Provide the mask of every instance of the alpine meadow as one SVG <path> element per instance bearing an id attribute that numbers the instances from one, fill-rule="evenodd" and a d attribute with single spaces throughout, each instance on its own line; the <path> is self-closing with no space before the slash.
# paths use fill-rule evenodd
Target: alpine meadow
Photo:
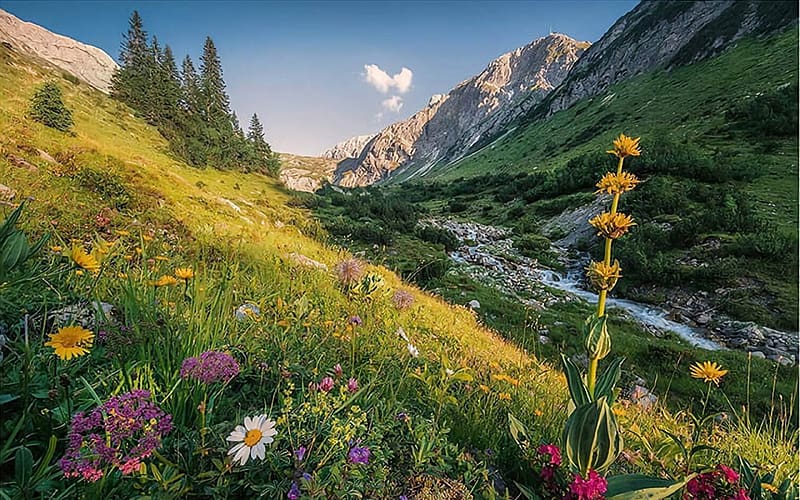
<path id="1" fill-rule="evenodd" d="M 0 499 L 167 499 L 176 498 L 356 499 L 787 500 L 800 498 L 798 411 L 798 132 L 798 5 L 777 0 L 550 2 L 105 2 L 7 1 L 0 18 Z M 403 19 L 402 36 L 386 31 L 376 19 Z M 535 35 L 542 18 L 569 32 Z"/>

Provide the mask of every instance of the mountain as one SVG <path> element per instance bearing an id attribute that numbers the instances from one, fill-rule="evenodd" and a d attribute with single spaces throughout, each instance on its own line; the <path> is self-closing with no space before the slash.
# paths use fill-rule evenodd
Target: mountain
<path id="1" fill-rule="evenodd" d="M 616 22 L 600 40 L 587 49 L 574 65 L 566 79 L 533 112 L 534 117 L 546 117 L 569 107 L 582 99 L 603 93 L 611 85 L 659 67 L 670 68 L 702 60 L 722 52 L 747 35 L 764 35 L 775 31 L 797 20 L 797 3 L 784 1 L 769 2 L 755 1 L 730 1 L 705 1 L 685 2 L 663 1 L 643 2 Z"/>
<path id="2" fill-rule="evenodd" d="M 23 21 L 0 8 L 0 42 L 12 49 L 40 58 L 57 67 L 71 74 L 95 88 L 105 93 L 109 93 L 112 75 L 119 65 L 106 53 L 98 48 L 49 31 L 35 24 Z"/>
<path id="3" fill-rule="evenodd" d="M 325 159 L 342 160 L 348 158 L 357 158 L 360 154 L 364 147 L 377 134 L 370 134 L 368 135 L 363 135 L 355 136 L 339 143 L 321 153 L 320 156 Z"/>
<path id="4" fill-rule="evenodd" d="M 435 164 L 459 158 L 484 136 L 494 134 L 530 109 L 562 81 L 589 43 L 576 41 L 563 34 L 552 34 L 501 56 L 492 62 L 478 75 L 461 83 L 447 94 L 433 96 L 428 105 L 407 120 L 393 124 L 382 131 L 368 142 L 357 158 L 341 162 L 335 173 L 334 182 L 347 187 L 371 184 L 399 172 L 404 172 L 410 177 L 422 175 Z"/>
<path id="5" fill-rule="evenodd" d="M 323 182 L 327 181 L 331 178 L 336 167 L 336 160 L 329 157 L 311 157 L 299 156 L 281 152 L 280 156 L 281 164 L 280 179 L 287 188 L 296 191 L 314 192 L 322 186 Z"/>

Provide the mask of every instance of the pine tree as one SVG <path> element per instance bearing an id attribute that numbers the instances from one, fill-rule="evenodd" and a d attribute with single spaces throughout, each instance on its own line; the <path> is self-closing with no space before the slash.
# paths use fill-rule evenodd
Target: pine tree
<path id="1" fill-rule="evenodd" d="M 55 83 L 47 82 L 38 88 L 31 100 L 30 115 L 33 119 L 40 122 L 49 127 L 62 131 L 68 131 L 73 123 L 71 112 L 65 105 L 62 99 L 61 89 Z"/>
<path id="2" fill-rule="evenodd" d="M 200 115 L 200 104 L 201 98 L 198 77 L 191 58 L 187 55 L 182 62 L 181 81 L 183 100 L 182 106 L 187 113 Z"/>
<path id="3" fill-rule="evenodd" d="M 205 140 L 207 147 L 207 161 L 217 168 L 230 168 L 236 166 L 235 149 L 235 135 L 228 97 L 225 88 L 221 64 L 216 48 L 211 37 L 206 37 L 201 63 L 200 91 L 202 112 L 205 125 Z"/>
<path id="4" fill-rule="evenodd" d="M 138 11 L 134 11 L 130 18 L 128 32 L 123 37 L 120 55 L 121 66 L 115 73 L 112 79 L 112 95 L 129 105 L 136 110 L 140 110 L 142 105 L 146 100 L 147 91 L 149 84 L 147 68 L 147 61 L 149 50 L 147 44 L 147 34 L 143 27 L 143 23 Z"/>
<path id="5" fill-rule="evenodd" d="M 166 45 L 161 59 L 160 68 L 160 91 L 162 94 L 165 108 L 162 114 L 163 118 L 170 124 L 174 126 L 178 123 L 179 109 L 180 105 L 183 100 L 180 77 L 172 50 L 169 45 Z"/>
<path id="6" fill-rule="evenodd" d="M 247 137 L 253 148 L 255 153 L 255 163 L 258 170 L 274 177 L 277 177 L 280 166 L 278 156 L 272 151 L 270 146 L 265 139 L 263 126 L 258 118 L 257 114 L 254 113 L 251 118 Z"/>

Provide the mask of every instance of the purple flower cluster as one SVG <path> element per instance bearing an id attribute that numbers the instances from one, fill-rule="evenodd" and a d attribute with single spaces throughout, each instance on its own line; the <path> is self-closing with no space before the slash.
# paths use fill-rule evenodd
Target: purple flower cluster
<path id="1" fill-rule="evenodd" d="M 181 367 L 180 376 L 185 379 L 190 378 L 194 379 L 206 384 L 210 384 L 216 382 L 228 382 L 240 373 L 240 368 L 237 362 L 233 357 L 226 353 L 215 351 L 206 351 L 196 357 L 191 357 L 184 360 Z"/>
<path id="2" fill-rule="evenodd" d="M 590 470 L 585 479 L 580 474 L 576 474 L 573 481 L 569 486 L 570 495 L 568 498 L 572 500 L 603 500 L 607 487 L 607 482 L 605 478 L 601 476 L 594 470 Z"/>
<path id="3" fill-rule="evenodd" d="M 161 444 L 162 440 L 172 429 L 171 417 L 149 400 L 151 392 L 143 390 L 135 390 L 111 398 L 88 414 L 80 411 L 73 416 L 68 437 L 69 444 L 64 456 L 59 460 L 59 465 L 66 477 L 79 477 L 89 482 L 95 482 L 104 475 L 104 469 L 108 467 L 116 467 L 124 474 L 129 474 L 139 470 L 143 460 L 150 456 Z"/>
<path id="4" fill-rule="evenodd" d="M 355 326 L 361 326 L 363 323 L 362 319 L 357 315 L 354 315 L 348 318 L 348 324 Z"/>
<path id="5" fill-rule="evenodd" d="M 718 464 L 716 468 L 712 471 L 698 475 L 693 478 L 687 483 L 686 490 L 683 496 L 683 500 L 709 500 L 713 499 L 730 500 L 751 500 L 745 489 L 738 487 L 739 478 L 739 474 L 729 467 L 723 464 Z"/>
<path id="6" fill-rule="evenodd" d="M 350 450 L 348 454 L 348 462 L 355 464 L 368 464 L 370 456 L 370 451 L 367 447 L 353 446 Z"/>

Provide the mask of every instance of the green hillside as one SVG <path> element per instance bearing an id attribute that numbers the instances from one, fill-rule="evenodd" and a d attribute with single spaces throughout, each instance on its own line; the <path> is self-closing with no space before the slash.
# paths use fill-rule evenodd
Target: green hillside
<path id="1" fill-rule="evenodd" d="M 535 479 L 506 427 L 509 411 L 528 426 L 532 443 L 558 442 L 569 398 L 562 373 L 481 324 L 473 312 L 412 287 L 386 268 L 348 261 L 350 254 L 328 243 L 325 232 L 301 203 L 271 178 L 260 175 L 190 167 L 170 155 L 167 141 L 118 102 L 0 45 L 0 173 L 5 217 L 24 200 L 21 227 L 31 240 L 49 233 L 44 250 L 0 284 L 0 326 L 6 337 L 0 368 L 0 492 L 3 497 L 112 498 L 260 497 L 285 499 L 293 487 L 309 498 L 445 498 L 498 498 L 515 480 L 527 485 Z M 792 391 L 781 387 L 770 404 L 770 420 L 750 419 L 749 408 L 731 407 L 728 417 L 699 430 L 687 413 L 676 414 L 660 406 L 614 405 L 625 430 L 626 458 L 613 465 L 614 473 L 637 472 L 682 477 L 685 471 L 746 458 L 775 476 L 767 482 L 795 481 L 798 465 Z M 73 477 L 64 477 L 62 458 L 69 446 L 101 445 L 91 435 L 70 437 L 76 430 L 75 412 L 92 412 L 111 397 L 144 389 L 172 421 L 157 412 L 129 417 L 131 409 L 106 407 L 98 421 L 136 425 L 143 434 L 164 433 L 157 450 L 130 457 L 66 456 L 68 462 L 96 461 Z M 46 343 L 57 331 L 46 313 L 94 300 L 106 302 L 116 309 L 112 314 L 87 314 L 94 341 L 81 356 L 61 360 Z M 239 466 L 228 457 L 229 433 L 259 413 L 277 421 L 275 441 L 267 447 L 265 459 Z M 67 134 L 45 127 L 28 117 L 28 104 L 37 87 L 48 80 L 59 84 L 76 123 Z M 184 361 L 210 350 L 226 353 L 241 369 L 233 379 L 206 384 L 183 375 Z M 726 354 L 707 354 L 731 370 L 714 397 L 721 398 L 728 383 L 765 388 L 779 372 L 760 360 L 736 366 Z M 691 444 L 710 444 L 689 463 L 667 432 Z M 673 358 L 674 370 L 685 374 L 692 358 Z M 712 385 L 693 380 L 698 402 Z M 80 248 L 101 260 L 96 267 L 79 254 Z M 789 368 L 780 369 L 781 385 L 790 378 Z"/>

